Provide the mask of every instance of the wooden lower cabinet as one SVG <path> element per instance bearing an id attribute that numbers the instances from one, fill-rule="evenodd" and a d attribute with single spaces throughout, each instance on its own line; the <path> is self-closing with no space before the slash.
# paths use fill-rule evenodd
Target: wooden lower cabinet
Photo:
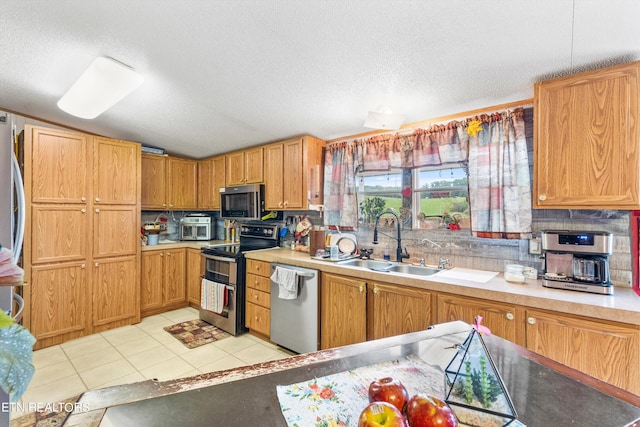
<path id="1" fill-rule="evenodd" d="M 32 266 L 30 287 L 31 295 L 31 318 L 30 331 L 37 341 L 34 348 L 38 349 L 61 343 L 88 334 L 90 329 L 89 320 L 89 294 L 88 289 L 89 283 L 88 268 L 84 262 L 74 263 Z"/>
<path id="2" fill-rule="evenodd" d="M 322 273 L 321 278 L 321 349 L 330 348 L 363 342 L 367 340 L 367 284 L 364 280 L 327 273 Z"/>
<path id="3" fill-rule="evenodd" d="M 268 338 L 270 334 L 270 263 L 256 260 L 247 260 L 246 271 L 246 281 L 245 326 L 253 332 L 256 332 Z"/>
<path id="4" fill-rule="evenodd" d="M 526 347 L 533 351 L 636 394 L 640 394 L 640 366 L 637 362 L 640 351 L 640 331 L 638 326 L 628 325 L 533 309 L 527 309 L 526 314 Z"/>
<path id="5" fill-rule="evenodd" d="M 186 277 L 187 299 L 189 306 L 199 309 L 201 305 L 201 291 L 202 277 L 204 273 L 204 268 L 201 250 L 190 248 L 186 248 Z"/>
<path id="6" fill-rule="evenodd" d="M 186 285 L 186 248 L 179 249 L 142 251 L 141 256 L 141 278 L 140 309 L 142 317 L 160 313 L 166 311 L 187 306 Z"/>
<path id="7" fill-rule="evenodd" d="M 92 311 L 93 333 L 98 332 L 118 326 L 122 326 L 139 322 L 140 318 L 139 299 L 139 290 L 137 286 L 131 285 L 137 283 L 137 277 L 138 265 L 137 256 L 131 256 L 122 258 L 104 259 L 94 262 L 94 270 Z"/>
<path id="8" fill-rule="evenodd" d="M 461 320 L 473 325 L 476 316 L 482 316 L 482 324 L 490 329 L 492 333 L 500 337 L 516 343 L 521 342 L 522 336 L 522 332 L 518 330 L 518 325 L 522 325 L 522 320 L 521 311 L 516 306 L 493 301 L 448 294 L 437 294 L 436 323 L 442 323 L 457 320 Z"/>
<path id="9" fill-rule="evenodd" d="M 431 323 L 431 292 L 415 288 L 374 282 L 368 284 L 369 297 L 368 309 L 369 331 L 369 339 L 378 339 L 427 329 Z"/>

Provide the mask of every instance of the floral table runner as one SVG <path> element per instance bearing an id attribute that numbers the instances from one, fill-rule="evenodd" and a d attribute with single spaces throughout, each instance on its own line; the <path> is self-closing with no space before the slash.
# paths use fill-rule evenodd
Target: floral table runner
<path id="1" fill-rule="evenodd" d="M 402 382 L 411 396 L 419 392 L 438 397 L 443 399 L 444 374 L 441 369 L 428 364 L 417 356 L 411 355 L 400 359 L 367 366 L 294 384 L 277 386 L 277 393 L 282 412 L 289 427 L 340 427 L 357 426 L 359 415 L 368 403 L 368 388 L 370 383 L 376 379 L 391 376 Z"/>

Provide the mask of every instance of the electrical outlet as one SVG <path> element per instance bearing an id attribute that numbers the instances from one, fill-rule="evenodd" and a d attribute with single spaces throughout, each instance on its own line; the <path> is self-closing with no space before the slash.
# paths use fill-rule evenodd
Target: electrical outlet
<path id="1" fill-rule="evenodd" d="M 529 253 L 532 254 L 541 254 L 541 243 L 540 238 L 536 237 L 529 240 Z"/>

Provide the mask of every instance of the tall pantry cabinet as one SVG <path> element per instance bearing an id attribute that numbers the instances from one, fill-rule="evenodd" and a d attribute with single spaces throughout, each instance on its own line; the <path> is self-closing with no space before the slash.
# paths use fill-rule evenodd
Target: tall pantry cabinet
<path id="1" fill-rule="evenodd" d="M 51 346 L 77 337 L 139 321 L 140 148 L 139 144 L 66 131 L 38 127 L 26 126 L 24 134 L 24 177 L 27 202 L 24 253 L 25 281 L 25 299 L 28 308 L 24 322 L 37 340 L 35 348 Z"/>

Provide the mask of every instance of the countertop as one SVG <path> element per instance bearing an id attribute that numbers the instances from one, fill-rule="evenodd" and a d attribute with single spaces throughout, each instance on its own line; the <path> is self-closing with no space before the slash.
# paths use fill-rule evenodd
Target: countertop
<path id="1" fill-rule="evenodd" d="M 414 354 L 429 364 L 444 368 L 456 350 L 451 346 L 461 343 L 470 331 L 470 325 L 457 321 L 433 326 L 429 330 L 296 356 L 287 359 L 164 382 L 147 381 L 86 392 L 79 398 L 77 410 L 68 417 L 63 426 L 103 427 L 112 426 L 120 427 L 220 425 L 235 426 L 287 426 L 280 409 L 276 389 L 276 385 L 287 385 Z M 640 418 L 640 398 L 552 361 L 498 337 L 484 335 L 485 342 L 512 398 L 520 421 L 531 427 L 542 426 L 627 426 Z"/>
<path id="2" fill-rule="evenodd" d="M 245 253 L 245 258 L 273 262 L 278 262 L 291 265 L 315 269 L 326 272 L 425 289 L 437 292 L 442 292 L 548 310 L 640 326 L 640 297 L 630 288 L 615 287 L 614 295 L 601 295 L 575 291 L 547 288 L 542 286 L 542 281 L 529 279 L 525 284 L 516 284 L 507 282 L 501 273 L 484 283 L 452 278 L 440 277 L 439 273 L 426 277 L 420 277 L 397 273 L 378 272 L 365 268 L 340 266 L 333 262 L 312 259 L 309 254 L 281 248 L 251 251 Z"/>
<path id="3" fill-rule="evenodd" d="M 141 245 L 141 251 L 164 250 L 170 249 L 189 248 L 196 249 L 200 250 L 202 247 L 212 245 L 227 245 L 231 243 L 223 240 L 197 241 L 166 241 L 161 241 L 156 245 Z"/>

